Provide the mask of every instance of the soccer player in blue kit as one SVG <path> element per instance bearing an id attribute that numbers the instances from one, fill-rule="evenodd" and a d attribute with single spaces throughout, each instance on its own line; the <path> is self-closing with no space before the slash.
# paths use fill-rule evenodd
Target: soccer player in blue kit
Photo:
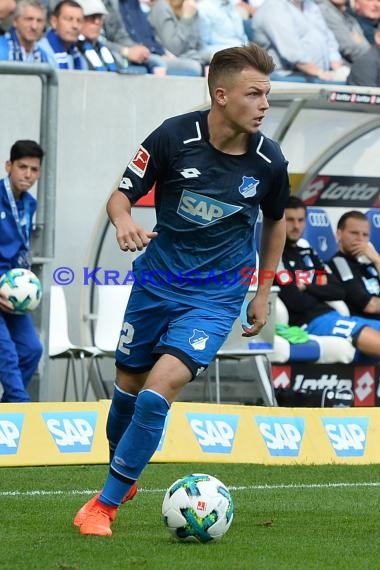
<path id="1" fill-rule="evenodd" d="M 11 146 L 10 157 L 5 164 L 7 176 L 0 181 L 0 276 L 12 268 L 24 267 L 30 269 L 29 244 L 32 228 L 32 218 L 37 206 L 36 199 L 27 192 L 40 177 L 42 160 L 44 153 L 39 144 L 30 140 L 18 140 Z M 27 314 L 21 315 L 14 314 L 13 305 L 0 293 L 0 382 L 3 388 L 1 402 L 12 403 L 26 402 L 30 401 L 27 387 L 35 372 L 42 354 L 42 346 L 34 327 L 31 315 Z"/>
<path id="2" fill-rule="evenodd" d="M 135 281 L 127 307 L 119 343 L 116 352 L 116 384 L 107 422 L 107 436 L 110 448 L 110 470 L 103 489 L 79 510 L 73 521 L 83 535 L 109 536 L 119 505 L 134 496 L 137 490 L 137 480 L 158 446 L 170 406 L 183 387 L 208 366 L 222 345 L 240 312 L 250 281 L 242 276 L 255 262 L 254 228 L 259 208 L 264 212 L 260 246 L 260 273 L 274 276 L 283 249 L 285 238 L 284 208 L 289 195 L 287 165 L 278 144 L 264 136 L 259 130 L 268 108 L 269 76 L 275 67 L 271 58 L 259 45 L 250 45 L 217 51 L 210 65 L 208 80 L 211 103 L 211 110 L 192 112 L 168 119 L 147 137 L 127 167 L 118 188 L 109 199 L 107 211 L 114 226 L 119 247 L 124 251 L 147 250 L 133 263 Z M 256 295 L 247 308 L 247 325 L 242 328 L 246 336 L 257 335 L 266 322 L 272 278 L 260 279 Z M 157 221 L 154 231 L 148 231 L 133 221 L 130 207 L 156 184 L 155 202 Z"/>

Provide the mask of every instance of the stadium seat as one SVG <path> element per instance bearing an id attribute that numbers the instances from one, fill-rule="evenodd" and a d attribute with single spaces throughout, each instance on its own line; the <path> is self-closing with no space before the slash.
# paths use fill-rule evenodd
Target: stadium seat
<path id="1" fill-rule="evenodd" d="M 104 397 L 108 397 L 107 389 L 99 371 L 95 369 L 96 358 L 115 358 L 115 352 L 122 327 L 125 310 L 131 292 L 132 284 L 126 285 L 100 285 L 96 287 L 98 298 L 98 305 L 96 313 L 95 329 L 94 334 L 94 344 L 97 351 L 92 360 L 89 370 L 87 382 L 84 393 L 87 397 L 88 388 L 92 382 L 98 380 L 106 393 Z"/>
<path id="2" fill-rule="evenodd" d="M 311 207 L 307 207 L 307 212 L 305 230 L 303 235 L 303 239 L 307 240 L 312 248 L 314 249 L 322 260 L 326 262 L 335 254 L 338 249 L 334 231 L 327 213 L 323 208 Z"/>
<path id="3" fill-rule="evenodd" d="M 349 363 L 353 361 L 356 352 L 352 343 L 343 338 L 330 336 L 325 336 L 309 335 L 310 340 L 302 344 L 291 344 L 285 339 L 275 334 L 274 345 L 274 350 L 269 356 L 270 361 L 275 363 L 296 362 L 337 363 Z M 289 318 L 287 308 L 280 298 L 276 298 L 276 322 L 284 324 L 288 324 Z M 344 314 L 349 314 L 347 307 L 344 302 L 334 302 L 333 308 Z"/>
<path id="4" fill-rule="evenodd" d="M 242 323 L 246 323 L 246 308 L 248 303 L 253 297 L 256 291 L 256 287 L 250 287 L 241 311 L 241 315 L 235 322 L 229 335 L 217 354 L 215 362 L 216 403 L 220 403 L 220 361 L 224 359 L 231 359 L 250 358 L 250 363 L 252 366 L 252 375 L 264 404 L 270 406 L 277 406 L 271 379 L 271 368 L 268 356 L 273 350 L 274 342 L 275 318 L 275 303 L 277 296 L 277 288 L 273 287 L 270 294 L 269 301 L 269 311 L 268 322 L 261 332 L 256 337 L 242 337 Z"/>
<path id="5" fill-rule="evenodd" d="M 67 359 L 63 397 L 63 401 L 66 401 L 70 375 L 70 371 L 72 372 L 74 393 L 77 401 L 84 399 L 85 387 L 85 359 L 94 357 L 99 351 L 93 346 L 79 346 L 72 343 L 69 337 L 67 303 L 63 286 L 54 285 L 50 289 L 49 339 L 49 358 L 54 359 Z M 79 359 L 81 366 L 81 396 L 79 393 L 78 380 L 75 364 Z"/>
<path id="6" fill-rule="evenodd" d="M 380 209 L 372 209 L 368 210 L 365 214 L 369 221 L 370 225 L 370 241 L 377 251 L 380 252 Z"/>

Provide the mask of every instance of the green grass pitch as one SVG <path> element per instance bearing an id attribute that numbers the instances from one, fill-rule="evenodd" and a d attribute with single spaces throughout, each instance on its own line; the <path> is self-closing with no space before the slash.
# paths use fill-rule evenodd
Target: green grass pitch
<path id="1" fill-rule="evenodd" d="M 82 537 L 71 522 L 75 512 L 102 484 L 107 471 L 107 466 L 83 466 L 8 468 L 0 468 L 0 568 L 6 570 L 109 570 L 113 569 L 184 570 L 202 569 L 229 570 L 327 570 L 378 570 L 380 566 L 380 466 L 286 466 L 270 467 L 242 464 L 150 464 L 141 477 L 139 493 L 133 501 L 121 507 L 110 538 Z M 193 472 L 208 473 L 217 477 L 229 487 L 235 503 L 235 515 L 231 528 L 221 541 L 204 545 L 179 543 L 172 539 L 161 519 L 161 505 L 165 490 L 177 478 Z"/>

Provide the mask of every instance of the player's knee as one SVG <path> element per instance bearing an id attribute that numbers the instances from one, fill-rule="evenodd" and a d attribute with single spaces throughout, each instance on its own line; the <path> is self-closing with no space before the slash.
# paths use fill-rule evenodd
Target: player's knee
<path id="1" fill-rule="evenodd" d="M 150 389 L 141 391 L 136 401 L 134 420 L 141 425 L 151 429 L 161 429 L 165 421 L 165 419 L 169 410 L 170 406 L 167 400 L 161 395 L 153 390 Z"/>
<path id="2" fill-rule="evenodd" d="M 116 368 L 116 385 L 123 391 L 134 395 L 138 394 L 145 382 L 148 373 L 136 373 L 128 372 L 119 368 Z"/>

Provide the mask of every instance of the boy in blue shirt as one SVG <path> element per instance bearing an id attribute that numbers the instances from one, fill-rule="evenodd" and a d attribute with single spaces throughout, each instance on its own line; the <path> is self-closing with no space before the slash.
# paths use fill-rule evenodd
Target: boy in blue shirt
<path id="1" fill-rule="evenodd" d="M 37 206 L 36 200 L 28 192 L 40 176 L 43 151 L 38 143 L 30 140 L 17 140 L 11 148 L 10 157 L 5 164 L 5 168 L 8 175 L 0 181 L 0 275 L 13 268 L 23 267 L 29 269 L 31 264 L 29 253 L 29 245 L 32 228 L 32 219 Z M 13 307 L 0 291 L 0 379 L 3 389 L 2 402 L 27 402 L 31 400 L 26 388 L 37 368 L 42 352 L 41 343 L 36 333 L 31 316 L 27 314 L 22 315 L 14 314 Z"/>

